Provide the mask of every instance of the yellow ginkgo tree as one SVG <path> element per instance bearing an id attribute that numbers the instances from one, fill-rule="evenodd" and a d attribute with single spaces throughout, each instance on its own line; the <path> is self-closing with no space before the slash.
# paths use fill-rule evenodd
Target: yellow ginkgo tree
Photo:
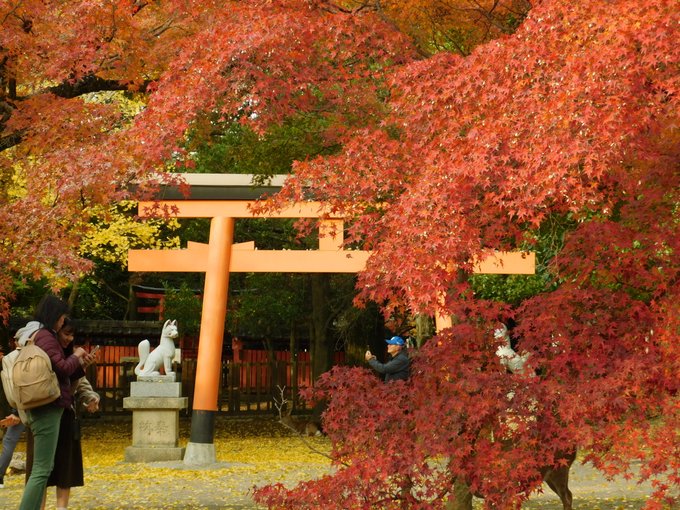
<path id="1" fill-rule="evenodd" d="M 106 208 L 100 206 L 92 210 L 92 220 L 87 227 L 80 246 L 80 254 L 90 259 L 118 264 L 124 269 L 127 265 L 127 255 L 129 249 L 152 248 L 158 249 L 179 247 L 179 236 L 169 234 L 179 229 L 179 221 L 173 218 L 163 219 L 148 219 L 144 221 L 136 217 L 137 202 L 126 200 Z"/>
<path id="2" fill-rule="evenodd" d="M 94 270 L 83 274 L 76 280 L 72 282 L 69 300 L 73 307 L 84 279 L 97 289 L 106 288 L 107 293 L 112 297 L 117 295 L 122 301 L 127 301 L 130 292 L 124 293 L 119 286 L 117 290 L 111 273 L 120 270 L 120 274 L 130 287 L 139 275 L 135 273 L 127 273 L 127 258 L 128 250 L 150 248 L 158 249 L 179 247 L 180 241 L 178 233 L 180 226 L 178 220 L 172 218 L 162 219 L 147 219 L 143 221 L 136 216 L 137 205 L 136 201 L 122 201 L 108 207 L 101 206 L 93 209 L 91 219 L 85 228 L 79 248 L 79 252 L 82 257 L 91 261 L 95 264 Z"/>

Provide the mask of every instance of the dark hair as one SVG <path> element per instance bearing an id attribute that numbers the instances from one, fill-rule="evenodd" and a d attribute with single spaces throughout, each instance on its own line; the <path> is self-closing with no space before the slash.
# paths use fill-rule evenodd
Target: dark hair
<path id="1" fill-rule="evenodd" d="M 54 330 L 56 324 L 60 317 L 69 313 L 69 307 L 67 303 L 57 296 L 50 294 L 46 294 L 41 300 L 37 306 L 34 316 L 36 320 L 43 324 L 44 327 Z"/>
<path id="2" fill-rule="evenodd" d="M 67 316 L 64 321 L 62 327 L 60 331 L 71 332 L 75 332 L 75 326 L 74 322 L 71 318 Z"/>

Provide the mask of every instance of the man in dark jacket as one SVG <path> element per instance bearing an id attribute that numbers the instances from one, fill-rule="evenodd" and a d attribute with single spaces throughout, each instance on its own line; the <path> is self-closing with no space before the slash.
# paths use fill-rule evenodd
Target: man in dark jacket
<path id="1" fill-rule="evenodd" d="M 400 380 L 404 380 L 408 379 L 410 370 L 410 359 L 405 349 L 405 341 L 400 336 L 395 336 L 386 340 L 388 353 L 390 358 L 386 363 L 380 363 L 375 356 L 368 350 L 365 355 L 365 359 L 373 369 L 384 376 L 384 381 Z"/>

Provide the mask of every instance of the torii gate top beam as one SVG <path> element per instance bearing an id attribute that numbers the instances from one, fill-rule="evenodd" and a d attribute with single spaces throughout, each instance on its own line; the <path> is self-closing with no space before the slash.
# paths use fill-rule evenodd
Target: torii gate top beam
<path id="1" fill-rule="evenodd" d="M 163 207 L 176 209 L 176 217 L 189 218 L 223 217 L 242 218 L 318 218 L 322 216 L 334 217 L 321 202 L 297 202 L 280 210 L 265 214 L 255 214 L 250 207 L 257 202 L 253 200 L 171 200 L 162 200 Z M 139 202 L 139 212 L 147 214 L 156 206 L 156 202 L 144 202 Z"/>
<path id="2" fill-rule="evenodd" d="M 356 272 L 363 269 L 370 252 L 358 250 L 343 251 L 343 221 L 332 214 L 326 205 L 315 201 L 293 203 L 280 210 L 265 214 L 255 214 L 251 207 L 257 198 L 274 193 L 282 186 L 285 176 L 275 176 L 268 186 L 253 186 L 253 176 L 248 174 L 182 174 L 183 179 L 191 186 L 189 198 L 183 198 L 178 190 L 168 187 L 163 190 L 162 197 L 158 202 L 148 201 L 139 203 L 139 211 L 142 216 L 152 214 L 161 203 L 164 210 L 172 210 L 175 217 L 184 218 L 214 218 L 218 217 L 239 218 L 329 218 L 320 221 L 319 251 L 269 251 L 255 250 L 253 246 L 235 245 L 229 272 Z M 130 250 L 128 268 L 132 271 L 163 271 L 178 272 L 205 271 L 207 247 L 192 242 L 186 250 Z M 499 254 L 476 263 L 473 269 L 474 273 L 499 274 L 535 274 L 535 255 L 531 253 L 512 252 Z"/>

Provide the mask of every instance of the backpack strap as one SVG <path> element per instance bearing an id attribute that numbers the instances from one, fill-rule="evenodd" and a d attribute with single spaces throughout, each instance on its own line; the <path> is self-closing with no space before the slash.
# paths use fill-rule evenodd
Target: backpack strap
<path id="1" fill-rule="evenodd" d="M 33 344 L 35 343 L 35 339 L 38 333 L 42 328 L 37 330 L 29 337 L 29 338 L 26 342 L 25 346 L 26 345 Z"/>

